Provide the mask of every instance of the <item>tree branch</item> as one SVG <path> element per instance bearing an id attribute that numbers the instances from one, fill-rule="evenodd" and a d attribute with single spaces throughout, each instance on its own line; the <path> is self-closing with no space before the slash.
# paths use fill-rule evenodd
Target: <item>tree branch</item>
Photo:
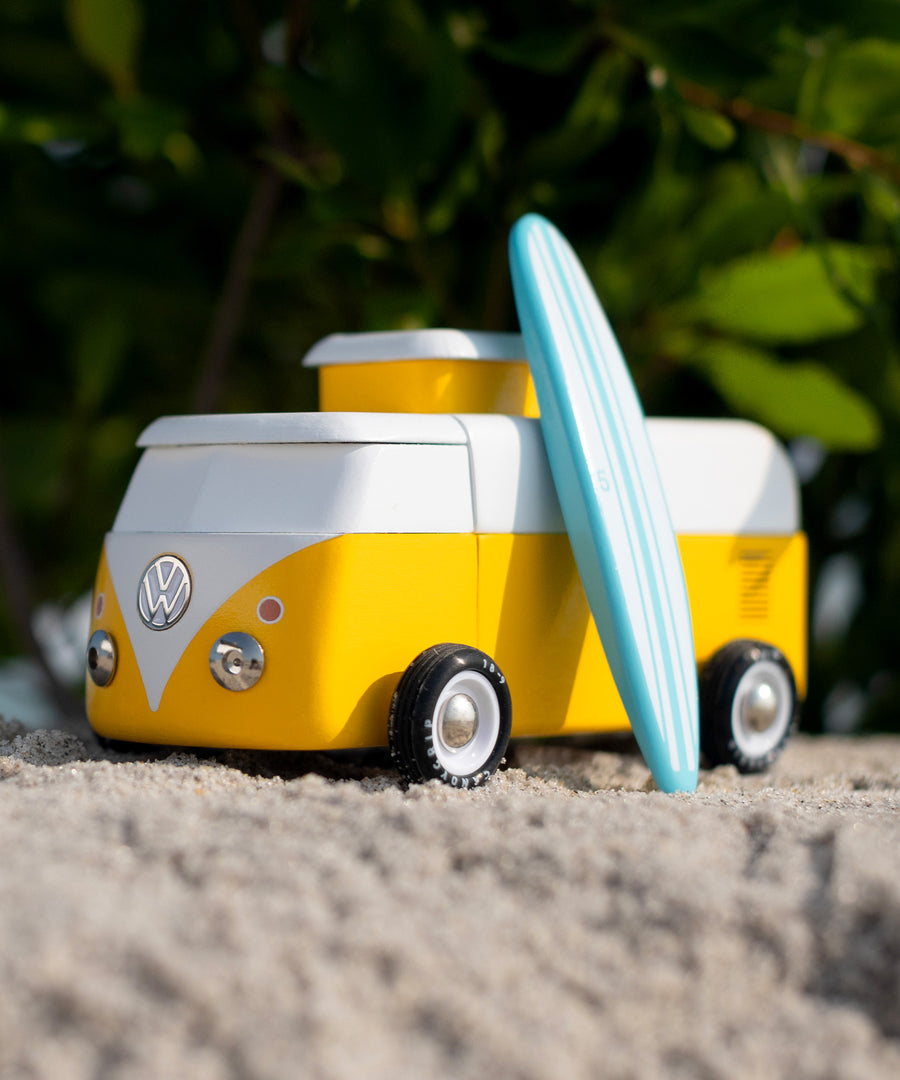
<path id="1" fill-rule="evenodd" d="M 900 184 L 900 162 L 893 158 L 869 146 L 838 134 L 813 127 L 786 113 L 757 106 L 743 98 L 730 100 L 703 86 L 683 79 L 676 82 L 677 91 L 689 104 L 718 113 L 743 124 L 774 134 L 786 135 L 821 147 L 833 153 L 855 168 L 866 168 L 885 176 L 895 183 Z"/>

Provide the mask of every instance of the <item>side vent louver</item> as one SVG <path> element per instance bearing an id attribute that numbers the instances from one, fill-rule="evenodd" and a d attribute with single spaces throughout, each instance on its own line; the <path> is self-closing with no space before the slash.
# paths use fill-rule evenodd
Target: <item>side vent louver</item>
<path id="1" fill-rule="evenodd" d="M 769 583 L 773 565 L 773 552 L 765 550 L 750 549 L 740 552 L 740 587 L 739 610 L 740 617 L 744 619 L 763 619 L 768 616 L 769 600 Z"/>

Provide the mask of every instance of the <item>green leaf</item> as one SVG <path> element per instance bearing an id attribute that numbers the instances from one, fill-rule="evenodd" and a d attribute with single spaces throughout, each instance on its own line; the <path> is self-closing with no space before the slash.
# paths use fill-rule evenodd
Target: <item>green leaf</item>
<path id="1" fill-rule="evenodd" d="M 69 422 L 66 417 L 50 416 L 46 413 L 4 418 L 3 429 L 3 453 L 5 461 L 17 463 L 15 469 L 8 470 L 6 476 L 12 501 L 22 515 L 52 514 L 57 499 L 59 478 L 63 473 L 66 450 L 68 442 Z"/>
<path id="2" fill-rule="evenodd" d="M 323 52 L 316 67 L 297 71 L 267 69 L 262 79 L 263 86 L 281 91 L 301 126 L 340 158 L 346 175 L 378 197 L 408 194 L 416 185 L 440 179 L 455 148 L 454 140 L 462 118 L 468 81 L 462 56 L 442 25 L 409 18 L 405 5 L 391 4 L 391 17 L 379 16 L 376 8 L 364 5 L 343 20 L 341 34 Z"/>
<path id="3" fill-rule="evenodd" d="M 568 71 L 590 42 L 587 35 L 566 28 L 536 34 L 505 43 L 484 40 L 479 43 L 481 49 L 497 60 L 510 65 L 549 74 Z"/>
<path id="4" fill-rule="evenodd" d="M 590 69 L 562 125 L 535 139 L 525 151 L 522 164 L 524 169 L 536 174 L 555 174 L 573 167 L 592 155 L 612 137 L 620 124 L 629 77 L 635 68 L 633 61 L 626 53 L 611 49 L 604 52 Z"/>
<path id="5" fill-rule="evenodd" d="M 622 110 L 623 99 L 629 76 L 635 68 L 633 60 L 624 51 L 609 49 L 602 53 L 589 70 L 566 118 L 565 126 L 580 129 L 599 127 L 605 134 L 618 125 Z"/>
<path id="6" fill-rule="evenodd" d="M 131 336 L 126 316 L 120 309 L 109 308 L 90 312 L 81 325 L 72 357 L 75 377 L 75 400 L 90 414 L 100 407 L 121 371 Z"/>
<path id="7" fill-rule="evenodd" d="M 52 101 L 71 108 L 89 89 L 93 80 L 80 55 L 72 47 L 71 34 L 65 33 L 52 37 L 44 32 L 29 32 L 4 19 L 0 42 L 0 69 L 3 73 L 4 91 L 7 95 L 12 87 L 17 87 L 16 97 L 21 101 Z M 8 2 L 3 9 L 5 17 L 10 15 Z"/>
<path id="8" fill-rule="evenodd" d="M 137 84 L 135 69 L 142 28 L 142 11 L 138 0 L 67 0 L 67 14 L 72 35 L 79 50 L 88 62 L 102 71 L 112 84 L 117 94 L 124 97 L 131 96 L 136 92 Z"/>
<path id="9" fill-rule="evenodd" d="M 683 110 L 683 116 L 687 130 L 700 142 L 714 150 L 725 150 L 732 144 L 735 138 L 735 128 L 728 118 L 712 111 L 686 106 Z"/>
<path id="10" fill-rule="evenodd" d="M 815 437 L 831 450 L 870 451 L 879 444 L 881 435 L 880 418 L 871 403 L 821 365 L 811 361 L 788 363 L 765 351 L 725 340 L 708 342 L 701 346 L 693 359 L 705 373 L 710 382 L 734 411 L 757 419 L 785 438 L 801 436 Z"/>
<path id="11" fill-rule="evenodd" d="M 804 13 L 807 20 L 814 19 L 818 24 L 819 32 L 826 32 L 840 26 L 842 34 L 852 37 L 896 37 L 898 33 L 898 14 L 896 0 L 855 0 L 851 5 L 844 0 L 816 0 L 813 4 L 804 5 L 807 9 Z"/>
<path id="12" fill-rule="evenodd" d="M 270 163 L 287 179 L 311 191 L 324 191 L 340 182 L 342 175 L 341 163 L 337 156 L 325 149 L 318 151 L 315 156 L 311 155 L 304 159 L 270 147 L 264 147 L 260 152 L 260 157 Z"/>
<path id="13" fill-rule="evenodd" d="M 693 242 L 694 266 L 698 271 L 742 257 L 749 251 L 765 250 L 781 231 L 792 226 L 795 221 L 790 201 L 784 192 L 761 184 L 757 172 L 743 163 L 726 161 L 712 173 L 702 191 L 702 203 L 686 225 Z"/>
<path id="14" fill-rule="evenodd" d="M 0 103 L 0 141 L 22 142 L 38 145 L 45 145 L 54 141 L 91 139 L 101 136 L 104 130 L 103 126 L 96 118 L 68 113 L 10 107 Z"/>
<path id="15" fill-rule="evenodd" d="M 167 154 L 173 136 L 183 134 L 186 118 L 182 110 L 170 104 L 146 97 L 136 99 L 109 101 L 104 110 L 118 129 L 123 151 L 130 157 L 143 161 L 151 160 L 161 154 Z"/>
<path id="16" fill-rule="evenodd" d="M 822 113 L 819 122 L 844 134 L 865 139 L 885 126 L 896 136 L 896 119 L 900 106 L 900 42 L 870 39 L 847 44 L 830 62 L 825 73 L 821 103 Z"/>
<path id="17" fill-rule="evenodd" d="M 869 173 L 861 177 L 861 192 L 866 204 L 872 213 L 879 216 L 886 222 L 891 224 L 895 230 L 900 220 L 900 191 L 888 181 L 874 174 Z"/>
<path id="18" fill-rule="evenodd" d="M 697 296 L 679 307 L 681 314 L 728 333 L 771 344 L 804 344 L 852 332 L 865 323 L 865 307 L 873 302 L 882 257 L 876 249 L 833 242 L 814 247 L 802 247 L 786 253 L 772 252 L 758 253 L 734 260 L 723 267 L 703 275 Z"/>
<path id="19" fill-rule="evenodd" d="M 759 53 L 758 40 L 751 35 L 728 31 L 711 20 L 706 26 L 679 18 L 667 25 L 656 27 L 651 36 L 644 26 L 635 31 L 653 42 L 647 52 L 656 57 L 659 64 L 668 71 L 726 92 L 737 90 L 746 80 L 764 76 L 768 65 Z M 644 13 L 638 5 L 633 10 L 642 18 Z"/>

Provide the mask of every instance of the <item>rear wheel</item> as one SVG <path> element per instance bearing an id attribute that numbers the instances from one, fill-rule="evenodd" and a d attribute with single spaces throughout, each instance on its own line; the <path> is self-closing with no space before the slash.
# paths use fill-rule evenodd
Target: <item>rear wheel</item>
<path id="1" fill-rule="evenodd" d="M 700 678 L 701 748 L 711 765 L 734 764 L 741 773 L 759 773 L 769 767 L 783 750 L 795 722 L 797 710 L 797 693 L 792 669 L 779 649 L 761 642 L 742 638 L 728 643 L 715 654 L 704 668 Z"/>
<path id="2" fill-rule="evenodd" d="M 438 779 L 455 787 L 470 788 L 485 783 L 499 766 L 507 749 L 511 726 L 511 700 L 505 678 L 495 662 L 483 652 L 465 645 L 443 644 L 425 650 L 407 668 L 393 696 L 389 724 L 389 737 L 392 759 L 408 782 Z"/>

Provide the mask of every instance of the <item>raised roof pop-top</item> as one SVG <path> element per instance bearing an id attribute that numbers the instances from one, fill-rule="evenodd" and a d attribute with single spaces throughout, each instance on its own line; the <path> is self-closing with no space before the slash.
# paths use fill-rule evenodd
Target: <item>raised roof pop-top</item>
<path id="1" fill-rule="evenodd" d="M 523 340 L 519 334 L 437 329 L 330 335 L 318 343 L 304 356 L 303 365 L 319 369 L 320 408 L 324 411 L 364 411 L 437 413 L 456 412 L 538 416 L 537 400 L 527 364 Z"/>

